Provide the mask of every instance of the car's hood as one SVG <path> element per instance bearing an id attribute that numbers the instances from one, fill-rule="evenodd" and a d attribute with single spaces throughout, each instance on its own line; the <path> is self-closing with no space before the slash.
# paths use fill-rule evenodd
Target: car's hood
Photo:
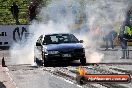
<path id="1" fill-rule="evenodd" d="M 55 44 L 43 45 L 43 48 L 49 51 L 50 50 L 55 50 L 59 51 L 69 49 L 67 50 L 72 49 L 78 49 L 83 48 L 83 45 L 79 43 L 64 43 L 62 44 Z"/>

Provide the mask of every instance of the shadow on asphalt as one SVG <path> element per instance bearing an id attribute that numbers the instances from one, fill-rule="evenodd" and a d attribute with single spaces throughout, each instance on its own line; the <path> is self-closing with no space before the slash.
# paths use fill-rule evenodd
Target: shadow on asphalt
<path id="1" fill-rule="evenodd" d="M 0 88 L 6 88 L 6 86 L 2 83 L 4 82 L 0 82 Z"/>
<path id="2" fill-rule="evenodd" d="M 86 63 L 86 65 L 82 65 L 81 63 L 74 62 L 70 62 L 64 61 L 66 62 L 51 62 L 47 65 L 49 66 L 43 66 L 46 67 L 62 67 L 75 66 L 85 66 L 96 65 L 96 63 Z"/>
<path id="3" fill-rule="evenodd" d="M 47 66 L 50 67 L 61 67 L 74 66 L 80 66 L 81 64 L 82 63 L 69 62 L 52 62 Z"/>
<path id="4" fill-rule="evenodd" d="M 63 67 L 74 66 L 72 67 L 76 66 L 74 67 L 79 66 L 95 66 L 104 65 L 102 64 L 108 65 L 112 64 L 113 65 L 114 64 L 115 65 L 119 64 L 117 65 L 132 65 L 132 63 L 87 63 L 84 65 L 80 64 L 82 63 L 72 62 L 51 62 L 47 65 L 49 66 L 43 66 L 46 67 Z M 31 66 L 37 68 L 40 66 Z"/>

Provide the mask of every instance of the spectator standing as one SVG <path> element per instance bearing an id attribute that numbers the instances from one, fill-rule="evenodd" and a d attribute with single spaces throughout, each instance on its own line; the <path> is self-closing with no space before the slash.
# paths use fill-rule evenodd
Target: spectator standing
<path id="1" fill-rule="evenodd" d="M 106 46 L 106 51 L 109 47 L 109 43 L 108 45 L 109 42 L 111 47 L 113 50 L 114 48 L 113 40 L 116 38 L 117 34 L 114 30 L 112 30 L 108 33 L 109 34 L 105 36 Z"/>
<path id="2" fill-rule="evenodd" d="M 126 18 L 122 26 L 120 31 L 119 38 L 121 43 L 122 51 L 122 56 L 119 58 L 123 59 L 125 58 L 128 59 L 129 57 L 129 50 L 127 46 L 127 42 L 130 41 L 132 41 L 132 7 L 130 7 L 126 14 Z"/>
<path id="3" fill-rule="evenodd" d="M 31 21 L 36 18 L 36 14 L 37 4 L 35 2 L 31 2 L 31 3 L 28 8 L 29 21 L 30 20 Z"/>
<path id="4" fill-rule="evenodd" d="M 16 2 L 13 2 L 12 6 L 11 4 L 11 12 L 13 16 L 13 17 L 16 21 L 16 24 L 20 24 L 19 21 L 18 17 L 19 11 L 18 4 L 17 6 Z"/>
<path id="5" fill-rule="evenodd" d="M 108 50 L 108 48 L 110 48 L 114 49 L 114 46 L 113 41 L 116 37 L 117 36 L 117 32 L 114 30 L 113 25 L 107 25 L 103 27 L 104 30 L 103 31 L 104 35 L 103 39 L 105 43 L 105 47 L 106 49 L 104 50 Z"/>
<path id="6" fill-rule="evenodd" d="M 129 56 L 129 51 L 127 46 L 127 42 L 132 39 L 132 27 L 131 23 L 129 24 L 125 24 L 125 26 L 124 26 L 122 31 L 121 32 L 119 37 L 121 42 L 122 52 L 122 56 L 120 58 L 122 59 L 127 58 L 128 60 Z"/>

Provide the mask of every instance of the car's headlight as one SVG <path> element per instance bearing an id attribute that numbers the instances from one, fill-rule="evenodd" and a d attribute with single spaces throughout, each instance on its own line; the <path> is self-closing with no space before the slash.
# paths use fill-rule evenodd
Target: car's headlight
<path id="1" fill-rule="evenodd" d="M 60 52 L 56 51 L 48 51 L 48 54 L 58 54 Z"/>

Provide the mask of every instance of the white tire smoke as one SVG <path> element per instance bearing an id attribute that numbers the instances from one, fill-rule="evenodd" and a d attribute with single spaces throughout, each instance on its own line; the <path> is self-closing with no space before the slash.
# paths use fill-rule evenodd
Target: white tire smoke
<path id="1" fill-rule="evenodd" d="M 43 7 L 38 15 L 38 21 L 33 21 L 29 27 L 29 32 L 34 35 L 32 35 L 26 42 L 21 42 L 18 44 L 14 44 L 10 50 L 11 50 L 12 62 L 15 64 L 31 64 L 33 63 L 34 55 L 34 47 L 35 43 L 40 35 L 50 33 L 73 33 L 80 38 L 84 40 L 84 44 L 85 48 L 89 51 L 86 51 L 87 62 L 92 63 L 100 63 L 104 55 L 98 52 L 96 48 L 100 47 L 102 43 L 102 39 L 104 35 L 108 33 L 109 31 L 113 29 L 117 31 L 118 30 L 119 32 L 119 27 L 122 22 L 124 21 L 125 15 L 125 11 L 129 2 L 110 0 L 67 0 L 53 0 L 45 7 Z M 115 27 L 115 24 L 119 24 L 117 25 Z M 110 29 L 111 27 L 112 25 L 112 29 Z"/>

